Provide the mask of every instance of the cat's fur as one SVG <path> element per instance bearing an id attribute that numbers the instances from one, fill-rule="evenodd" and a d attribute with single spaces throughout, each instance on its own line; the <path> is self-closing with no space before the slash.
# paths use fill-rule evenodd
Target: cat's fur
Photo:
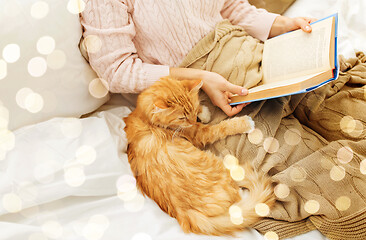
<path id="1" fill-rule="evenodd" d="M 231 135 L 248 132 L 254 127 L 254 123 L 249 116 L 231 118 L 214 125 L 206 125 L 196 121 L 200 108 L 198 94 L 202 81 L 184 80 L 180 81 L 167 77 L 157 82 L 139 95 L 136 108 L 125 120 L 126 125 L 125 129 L 128 140 L 128 158 L 133 172 L 136 178 L 138 187 L 143 193 L 155 201 L 161 209 L 177 220 L 185 232 L 189 232 L 213 235 L 230 235 L 255 223 L 260 218 L 255 211 L 256 203 L 264 203 L 271 207 L 275 201 L 271 184 L 269 178 L 255 172 L 249 162 L 243 165 L 245 172 L 245 179 L 237 183 L 232 179 L 229 172 L 224 166 L 222 159 L 209 152 L 199 149 L 206 145 Z M 237 225 L 230 220 L 229 208 L 234 204 L 241 207 L 244 223 Z M 250 195 L 246 199 L 242 199 L 240 193 L 240 186 L 249 189 Z"/>

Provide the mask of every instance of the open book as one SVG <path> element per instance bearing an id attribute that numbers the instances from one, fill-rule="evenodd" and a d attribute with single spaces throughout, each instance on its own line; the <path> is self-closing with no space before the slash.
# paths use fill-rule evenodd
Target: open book
<path id="1" fill-rule="evenodd" d="M 334 14 L 311 24 L 312 28 L 312 33 L 304 33 L 301 29 L 280 35 L 264 42 L 264 46 L 262 63 L 263 77 L 261 84 L 248 90 L 249 94 L 245 96 L 232 96 L 230 105 L 235 105 L 241 103 L 250 102 L 273 98 L 307 92 L 313 90 L 337 78 L 339 73 L 337 54 L 337 35 L 338 15 Z"/>

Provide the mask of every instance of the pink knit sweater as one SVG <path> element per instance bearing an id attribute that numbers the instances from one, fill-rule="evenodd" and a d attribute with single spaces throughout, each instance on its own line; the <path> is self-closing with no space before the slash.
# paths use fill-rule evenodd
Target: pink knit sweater
<path id="1" fill-rule="evenodd" d="M 213 30 L 216 24 L 226 18 L 234 24 L 244 27 L 249 34 L 261 40 L 267 39 L 272 23 L 277 15 L 252 6 L 245 0 L 87 0 L 85 9 L 81 15 L 81 23 L 84 28 L 84 37 L 91 35 L 97 36 L 101 43 L 101 48 L 96 52 L 88 53 L 91 66 L 99 76 L 107 81 L 111 92 L 128 93 L 137 93 L 148 87 L 161 77 L 169 75 L 169 67 L 178 66 L 185 56 L 200 39 Z"/>

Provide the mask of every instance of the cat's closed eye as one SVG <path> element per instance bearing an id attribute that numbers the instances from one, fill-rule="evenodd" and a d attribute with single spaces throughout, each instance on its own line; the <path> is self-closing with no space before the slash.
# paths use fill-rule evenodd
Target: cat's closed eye
<path id="1" fill-rule="evenodd" d="M 186 120 L 188 118 L 184 116 L 180 116 L 182 117 L 178 117 L 178 120 Z"/>

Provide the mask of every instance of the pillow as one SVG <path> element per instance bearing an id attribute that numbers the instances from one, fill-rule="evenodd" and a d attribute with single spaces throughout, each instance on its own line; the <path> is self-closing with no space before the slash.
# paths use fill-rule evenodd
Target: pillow
<path id="1" fill-rule="evenodd" d="M 80 0 L 14 0 L 10 1 L 0 1 L 0 129 L 14 130 L 23 126 L 40 122 L 55 117 L 77 117 L 95 110 L 109 99 L 108 89 L 104 81 L 98 78 L 96 74 L 82 56 L 79 50 L 78 46 L 82 31 L 78 14 L 84 8 L 84 2 Z"/>
<path id="2" fill-rule="evenodd" d="M 281 14 L 285 12 L 291 5 L 296 0 L 249 0 L 250 3 L 258 8 L 263 8 L 270 12 Z"/>

